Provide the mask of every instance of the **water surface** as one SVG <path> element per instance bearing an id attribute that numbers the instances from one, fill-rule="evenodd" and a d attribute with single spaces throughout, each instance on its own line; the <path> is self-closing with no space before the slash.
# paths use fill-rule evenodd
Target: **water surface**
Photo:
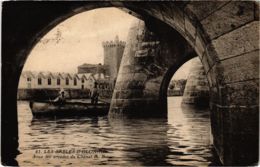
<path id="1" fill-rule="evenodd" d="M 28 102 L 18 102 L 19 140 L 19 149 L 21 154 L 17 156 L 17 160 L 20 166 L 33 166 L 38 165 L 42 166 L 65 165 L 79 166 L 86 165 L 112 165 L 145 166 L 169 166 L 173 165 L 196 166 L 200 166 L 219 165 L 211 143 L 210 132 L 210 128 L 209 111 L 185 107 L 181 107 L 181 97 L 168 97 L 168 119 L 127 119 L 121 120 L 115 119 L 111 120 L 106 117 L 79 118 L 47 119 L 33 119 Z"/>

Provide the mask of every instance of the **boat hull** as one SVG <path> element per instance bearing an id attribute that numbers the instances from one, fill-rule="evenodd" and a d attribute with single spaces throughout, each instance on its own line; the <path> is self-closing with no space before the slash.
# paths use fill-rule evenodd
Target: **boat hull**
<path id="1" fill-rule="evenodd" d="M 89 103 L 77 103 L 75 102 L 71 103 L 67 102 L 62 104 L 58 103 L 46 102 L 42 102 L 30 101 L 30 106 L 33 116 L 36 117 L 46 116 L 51 117 L 58 117 L 77 116 L 100 116 L 107 115 L 109 110 L 109 104 L 98 104 L 94 105 Z"/>

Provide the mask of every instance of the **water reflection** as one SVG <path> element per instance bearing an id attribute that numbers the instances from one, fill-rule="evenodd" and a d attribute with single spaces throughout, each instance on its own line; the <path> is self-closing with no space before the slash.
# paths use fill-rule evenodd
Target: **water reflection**
<path id="1" fill-rule="evenodd" d="M 17 156 L 17 160 L 20 166 L 31 165 L 39 165 L 43 166 L 48 165 L 71 165 L 75 166 L 86 165 L 119 165 L 152 166 L 189 165 L 196 166 L 219 165 L 212 150 L 210 138 L 210 129 L 209 112 L 206 110 L 201 110 L 189 108 L 180 108 L 181 98 L 169 98 L 169 110 L 168 119 L 109 119 L 106 117 L 89 117 L 80 118 L 76 117 L 59 119 L 33 119 L 27 102 L 18 102 L 19 126 L 19 150 L 23 153 Z M 72 149 L 83 150 L 102 150 L 103 154 L 97 158 L 89 157 L 81 157 L 74 159 L 67 158 L 59 159 L 33 158 L 37 149 L 43 150 L 44 149 L 54 150 L 61 149 L 68 150 Z"/>
<path id="2" fill-rule="evenodd" d="M 172 165 L 166 162 L 167 155 L 170 153 L 168 144 L 167 139 L 168 141 L 167 134 L 168 128 L 167 119 L 145 119 L 147 120 L 139 119 L 124 119 L 126 120 L 112 118 L 112 121 L 110 118 L 109 123 L 113 130 L 113 134 L 120 138 L 120 148 L 123 154 L 122 157 L 126 157 L 125 161 L 129 166 L 129 162 L 135 162 L 131 165 L 142 165 L 146 166 L 157 165 L 155 166 Z"/>
<path id="3" fill-rule="evenodd" d="M 169 138 L 169 143 L 171 150 L 172 155 L 169 155 L 169 160 L 172 164 L 179 165 L 193 165 L 195 164 L 199 166 L 214 165 L 220 165 L 217 160 L 213 162 L 212 155 L 213 157 L 213 149 L 212 144 L 210 124 L 209 113 L 208 109 L 203 109 L 195 108 L 189 105 L 184 105 L 180 106 L 175 104 L 181 104 L 181 98 L 172 98 L 175 102 L 170 104 L 168 99 L 168 108 L 169 112 L 173 112 L 168 114 L 168 122 L 171 126 L 167 134 Z"/>

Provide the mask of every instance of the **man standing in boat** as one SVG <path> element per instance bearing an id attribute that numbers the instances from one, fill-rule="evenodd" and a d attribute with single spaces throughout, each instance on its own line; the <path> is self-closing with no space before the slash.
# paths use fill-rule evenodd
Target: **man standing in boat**
<path id="1" fill-rule="evenodd" d="M 97 87 L 97 83 L 95 82 L 94 86 L 91 91 L 91 104 L 97 104 L 98 102 L 99 93 Z"/>
<path id="2" fill-rule="evenodd" d="M 55 100 L 54 98 L 54 102 L 58 103 L 62 103 L 61 104 L 65 102 L 66 101 L 65 97 L 65 93 L 64 89 L 61 89 L 59 93 L 59 95 Z"/>

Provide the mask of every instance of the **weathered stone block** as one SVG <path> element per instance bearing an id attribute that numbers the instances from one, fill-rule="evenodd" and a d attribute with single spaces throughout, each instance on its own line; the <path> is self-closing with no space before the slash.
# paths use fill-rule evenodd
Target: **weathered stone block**
<path id="1" fill-rule="evenodd" d="M 199 33 L 196 35 L 195 46 L 195 50 L 199 57 L 201 58 L 203 55 L 205 51 L 206 45 L 201 37 Z"/>
<path id="2" fill-rule="evenodd" d="M 143 49 L 148 48 L 149 49 L 150 48 L 154 48 L 159 46 L 160 42 L 161 41 L 148 41 L 150 42 L 144 41 L 146 42 L 141 42 L 141 46 Z"/>
<path id="3" fill-rule="evenodd" d="M 208 83 L 209 87 L 210 87 L 214 86 L 212 84 L 212 80 L 209 75 L 206 75 L 206 76 Z"/>
<path id="4" fill-rule="evenodd" d="M 114 92 L 115 96 L 116 94 L 115 98 L 120 99 L 125 99 L 138 98 L 142 98 L 143 96 L 143 90 L 138 89 L 134 89 L 128 90 L 130 89 L 127 89 L 123 90 Z"/>
<path id="5" fill-rule="evenodd" d="M 209 63 L 207 59 L 208 59 L 206 53 L 204 53 L 204 56 L 202 58 L 201 62 L 202 62 L 205 73 L 207 73 L 209 71 L 210 67 Z"/>
<path id="6" fill-rule="evenodd" d="M 214 139 L 214 145 L 217 151 L 220 156 L 221 161 L 225 164 L 230 165 L 237 165 L 235 164 L 244 165 L 249 165 L 257 162 L 258 160 L 258 143 L 259 137 L 257 132 L 259 131 L 259 126 L 258 128 L 259 120 L 258 121 L 259 116 L 258 107 L 250 108 L 232 107 L 217 105 L 211 105 L 211 121 L 212 131 Z"/>
<path id="7" fill-rule="evenodd" d="M 123 65 L 122 70 L 119 71 L 119 74 L 123 74 L 124 75 L 130 73 L 134 73 L 136 69 L 136 66 L 132 65 Z"/>
<path id="8" fill-rule="evenodd" d="M 116 82 L 115 90 L 122 90 L 127 89 L 130 81 L 126 80 L 127 81 L 120 81 Z"/>
<path id="9" fill-rule="evenodd" d="M 185 8 L 186 13 L 189 10 L 194 13 L 198 20 L 200 20 L 206 17 L 212 13 L 220 8 L 227 3 L 229 2 L 225 1 L 206 1 L 208 2 L 202 1 L 191 1 Z"/>
<path id="10" fill-rule="evenodd" d="M 143 81 L 135 80 L 131 80 L 128 82 L 127 89 L 142 89 L 140 90 L 144 89 L 145 85 L 144 87 L 145 82 Z"/>
<path id="11" fill-rule="evenodd" d="M 133 61 L 134 60 L 133 64 L 134 63 L 135 65 L 139 65 L 144 66 L 153 61 L 154 57 L 153 56 L 149 54 L 150 55 L 148 55 L 145 57 L 134 57 Z"/>
<path id="12" fill-rule="evenodd" d="M 260 8 L 260 2 L 259 1 L 255 1 L 257 2 L 254 2 L 254 6 L 255 8 L 254 12 L 255 16 L 255 20 L 258 21 L 260 20 L 259 18 L 260 18 L 259 12 Z"/>
<path id="13" fill-rule="evenodd" d="M 224 147 L 227 149 L 225 151 L 226 155 L 224 163 L 226 164 L 242 166 L 253 166 L 251 165 L 255 164 L 259 163 L 258 157 L 259 159 L 259 154 L 258 150 L 259 146 L 259 138 L 258 134 L 254 133 L 255 134 L 242 133 L 244 134 L 230 134 L 227 138 L 226 136 L 225 144 L 228 146 Z M 254 115 L 254 117 L 259 117 L 256 115 Z M 249 124 L 247 123 L 251 120 L 248 120 L 246 124 Z"/>
<path id="14" fill-rule="evenodd" d="M 161 83 L 163 78 L 161 77 L 160 77 L 153 79 L 148 81 L 148 82 L 145 83 L 145 86 L 146 90 L 152 90 L 150 91 L 155 90 L 159 90 L 160 88 Z"/>
<path id="15" fill-rule="evenodd" d="M 259 36 L 257 35 L 259 32 L 259 22 L 255 21 L 250 23 L 249 23 L 244 26 L 237 29 L 231 32 L 220 37 L 212 42 L 215 49 L 218 54 L 219 58 L 220 59 L 224 59 L 230 57 L 232 57 L 238 55 L 258 49 L 259 49 Z"/>
<path id="16" fill-rule="evenodd" d="M 223 141 L 223 134 L 222 136 L 223 128 L 223 119 L 221 109 L 219 112 L 219 109 L 216 104 L 212 103 L 211 102 L 210 109 L 211 127 L 213 138 L 213 142 L 220 159 L 223 163 L 224 152 Z"/>
<path id="17" fill-rule="evenodd" d="M 144 73 L 135 73 L 133 78 L 134 80 L 145 81 L 147 80 L 147 75 Z"/>
<path id="18" fill-rule="evenodd" d="M 160 90 L 145 90 L 143 93 L 143 97 L 146 98 L 150 98 L 159 99 L 159 95 L 158 91 Z"/>
<path id="19" fill-rule="evenodd" d="M 259 78 L 259 50 L 258 50 L 236 57 L 235 57 L 221 61 L 221 63 L 224 68 L 224 73 L 225 83 L 234 82 L 252 79 L 256 79 Z"/>
<path id="20" fill-rule="evenodd" d="M 185 23 L 185 30 L 187 35 L 190 36 L 192 41 L 196 40 L 195 39 L 196 33 L 196 27 L 195 27 L 187 16 L 183 17 L 186 19 L 184 19 Z"/>
<path id="21" fill-rule="evenodd" d="M 117 103 L 112 104 L 110 108 L 110 116 L 114 117 L 116 113 L 117 114 L 122 114 L 122 116 L 130 118 L 135 117 L 152 117 L 165 116 L 167 115 L 166 111 L 162 111 L 162 109 L 160 109 L 160 103 L 158 103 L 158 100 L 148 99 L 143 98 L 143 99 L 138 98 L 136 99 L 130 99 L 122 101 L 120 99 L 115 102 Z"/>
<path id="22" fill-rule="evenodd" d="M 161 16 L 159 17 L 158 18 L 171 26 L 177 31 L 183 35 L 185 36 L 184 15 L 183 11 L 179 9 L 179 7 L 175 6 L 177 5 L 171 2 L 166 2 L 161 4 L 159 12 L 161 13 Z M 155 4 L 153 5 L 157 5 L 157 6 L 159 5 Z"/>
<path id="23" fill-rule="evenodd" d="M 118 82 L 125 81 L 126 81 L 128 77 L 129 79 L 132 78 L 133 78 L 134 74 L 135 73 L 125 73 L 122 75 L 123 74 L 118 75 L 117 80 Z"/>
<path id="24" fill-rule="evenodd" d="M 176 6 L 171 6 L 173 7 L 172 10 L 174 12 L 173 15 L 173 19 L 174 17 L 173 22 L 177 25 L 176 27 L 180 28 L 183 32 L 184 30 L 184 15 L 183 11 L 179 10 Z"/>
<path id="25" fill-rule="evenodd" d="M 230 127 L 230 129 L 229 133 L 232 133 L 232 135 L 249 134 L 256 134 L 256 132 L 259 132 L 259 128 L 258 126 L 259 120 L 257 119 L 259 115 L 258 108 L 258 106 L 255 106 L 251 107 L 247 107 L 249 108 L 242 107 L 244 108 L 239 108 L 233 107 L 235 108 L 229 108 L 228 111 L 229 116 L 228 116 L 230 119 L 228 126 Z"/>
<path id="26" fill-rule="evenodd" d="M 206 53 L 208 62 L 209 64 L 209 69 L 211 69 L 218 61 L 219 63 L 219 59 L 217 54 L 212 45 L 213 44 L 208 44 L 210 45 L 207 45 L 205 53 Z"/>
<path id="27" fill-rule="evenodd" d="M 201 22 L 202 25 L 211 39 L 213 39 L 225 33 L 235 29 L 240 26 L 246 23 L 254 20 L 254 6 L 253 2 L 230 2 L 219 10 L 215 12 L 214 13 L 203 20 Z"/>
<path id="28" fill-rule="evenodd" d="M 220 65 L 221 64 L 217 64 L 215 65 L 208 71 L 207 76 L 211 78 L 212 86 L 214 87 L 222 83 L 223 81 L 223 75 L 222 77 L 223 71 Z"/>
<path id="29" fill-rule="evenodd" d="M 114 99 L 111 101 L 114 106 L 121 107 L 123 105 L 124 101 L 125 100 L 119 99 Z"/>
<path id="30" fill-rule="evenodd" d="M 259 105 L 259 81 L 257 78 L 256 80 L 252 80 L 248 81 L 233 83 L 225 85 L 226 86 L 221 89 L 221 96 L 223 105 L 233 106 L 235 107 L 240 106 L 249 107 L 257 105 Z"/>

